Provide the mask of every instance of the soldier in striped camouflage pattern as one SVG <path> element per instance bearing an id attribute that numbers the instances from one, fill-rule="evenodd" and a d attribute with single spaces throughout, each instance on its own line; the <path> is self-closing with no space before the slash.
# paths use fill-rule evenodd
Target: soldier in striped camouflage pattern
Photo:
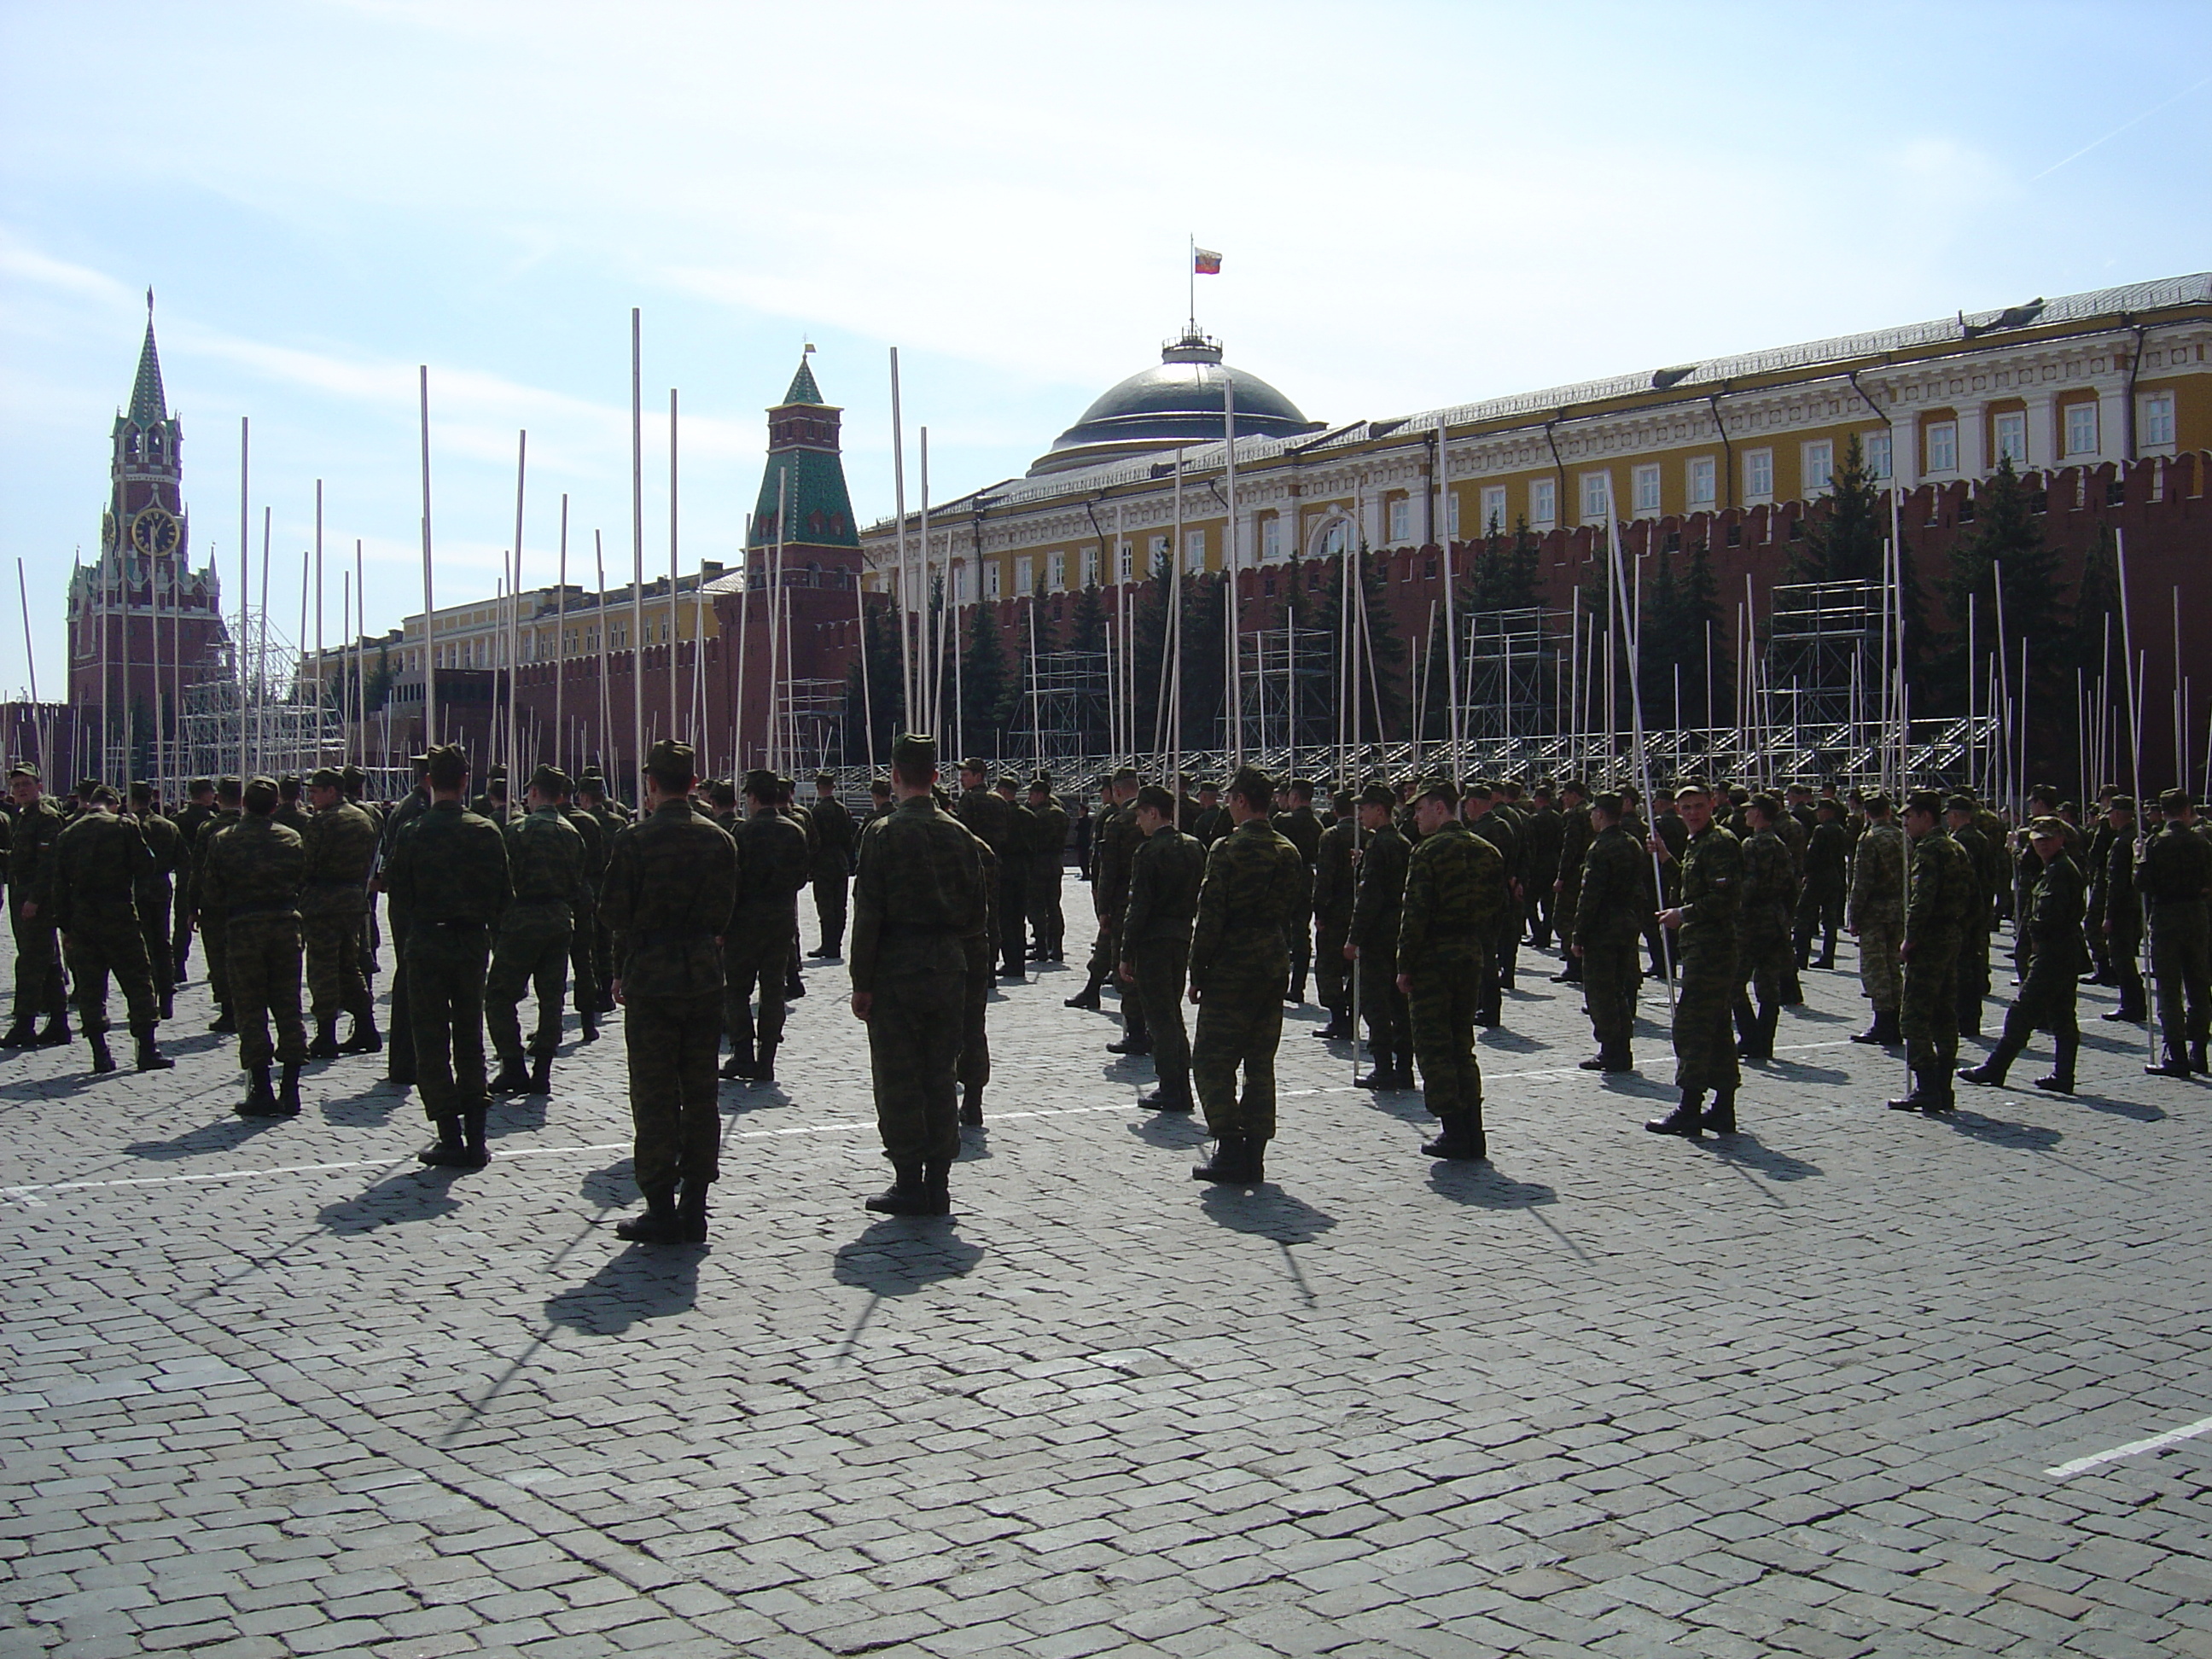
<path id="1" fill-rule="evenodd" d="M 1697 1139 L 1703 1131 L 1735 1132 L 1735 1101 L 1741 1074 L 1729 1016 L 1736 984 L 1737 894 L 1741 880 L 1741 848 L 1735 836 L 1713 819 L 1714 796 L 1702 781 L 1678 784 L 1674 799 L 1687 836 L 1679 864 L 1679 902 L 1661 913 L 1661 924 L 1675 933 L 1680 969 L 1672 1031 L 1680 1101 L 1672 1113 L 1644 1124 L 1652 1132 Z M 1654 834 L 1648 843 L 1662 861 L 1674 858 L 1664 840 Z M 1703 1105 L 1708 1091 L 1715 1097 L 1710 1112 Z"/>
<path id="2" fill-rule="evenodd" d="M 1426 1104 L 1441 1125 L 1441 1133 L 1420 1149 L 1430 1157 L 1469 1160 L 1486 1158 L 1480 1073 L 1474 1052 L 1474 1026 L 1495 957 L 1494 933 L 1504 922 L 1506 891 L 1504 859 L 1494 844 L 1459 817 L 1459 791 L 1447 781 L 1429 785 L 1416 803 L 1416 823 L 1421 836 L 1409 859 L 1398 942 L 1399 988 L 1407 999 L 1412 1039 Z"/>

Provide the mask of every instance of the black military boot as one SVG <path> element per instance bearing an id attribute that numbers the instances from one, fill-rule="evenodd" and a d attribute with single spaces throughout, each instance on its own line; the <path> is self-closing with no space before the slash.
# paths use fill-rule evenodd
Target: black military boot
<path id="1" fill-rule="evenodd" d="M 1097 1012 L 1101 1010 L 1100 994 L 1102 981 L 1094 975 L 1088 980 L 1083 990 L 1073 996 L 1064 1000 L 1064 1006 Z"/>
<path id="2" fill-rule="evenodd" d="M 1424 1156 L 1450 1161 L 1480 1161 L 1486 1158 L 1486 1140 L 1471 1113 L 1455 1111 L 1438 1115 L 1439 1134 L 1420 1146 Z"/>
<path id="3" fill-rule="evenodd" d="M 1705 1091 L 1684 1089 L 1678 1105 L 1666 1116 L 1648 1121 L 1644 1125 L 1647 1131 L 1661 1134 L 1678 1135 L 1689 1139 L 1700 1139 L 1703 1129 L 1702 1105 Z"/>
<path id="4" fill-rule="evenodd" d="M 1248 1141 L 1245 1136 L 1224 1134 L 1216 1139 L 1214 1151 L 1207 1160 L 1194 1167 L 1191 1171 L 1192 1179 L 1225 1184 L 1241 1184 L 1246 1180 L 1245 1170 L 1248 1162 Z"/>
<path id="5" fill-rule="evenodd" d="M 417 1154 L 418 1162 L 429 1166 L 465 1167 L 466 1146 L 462 1121 L 459 1115 L 444 1115 L 433 1120 L 437 1138 L 432 1146 Z"/>
<path id="6" fill-rule="evenodd" d="M 1581 959 L 1571 957 L 1566 962 L 1561 973 L 1552 976 L 1552 982 L 1560 984 L 1579 984 L 1584 981 Z"/>
<path id="7" fill-rule="evenodd" d="M 2192 1073 L 2185 1049 L 2168 1046 L 2164 1048 L 2161 1063 L 2142 1067 L 2146 1075 L 2164 1076 L 2186 1079 Z"/>
<path id="8" fill-rule="evenodd" d="M 1354 1087 L 1380 1091 L 1395 1090 L 1403 1086 L 1399 1080 L 1399 1073 L 1395 1052 L 1389 1048 L 1378 1047 L 1374 1051 L 1375 1063 L 1367 1075 L 1354 1077 Z"/>
<path id="9" fill-rule="evenodd" d="M 549 1053 L 541 1052 L 533 1057 L 528 1084 L 523 1092 L 532 1097 L 550 1097 L 550 1074 L 554 1056 Z"/>
<path id="10" fill-rule="evenodd" d="M 489 1084 L 489 1092 L 495 1095 L 510 1095 L 526 1092 L 531 1080 L 529 1072 L 522 1055 L 519 1052 L 512 1055 L 501 1054 L 500 1070 Z"/>
<path id="11" fill-rule="evenodd" d="M 307 1048 L 307 1058 L 318 1060 L 335 1059 L 339 1056 L 341 1050 L 336 1033 L 337 1016 L 318 1017 L 316 1035 Z"/>
<path id="12" fill-rule="evenodd" d="M 2099 1015 L 2100 1020 L 2108 1023 L 2144 1024 L 2148 1017 L 2148 1011 L 2142 1001 L 2132 1000 L 2124 995 L 2118 1006 Z"/>
<path id="13" fill-rule="evenodd" d="M 754 1046 L 750 1040 L 746 1040 L 733 1046 L 732 1052 L 720 1070 L 719 1076 L 724 1080 L 742 1080 L 753 1077 L 756 1061 Z"/>
<path id="14" fill-rule="evenodd" d="M 1932 1073 L 1916 1068 L 1912 1071 L 1913 1086 L 1906 1096 L 1888 1100 L 1886 1103 L 1889 1109 L 1903 1111 L 1917 1110 L 1929 1115 L 1938 1115 L 1956 1109 L 1948 1074 L 1940 1079 Z"/>
<path id="15" fill-rule="evenodd" d="M 922 1163 L 896 1164 L 893 1185 L 881 1194 L 865 1200 L 865 1207 L 872 1212 L 899 1216 L 921 1216 L 933 1213 Z"/>
<path id="16" fill-rule="evenodd" d="M 1395 1082 L 1394 1086 L 1401 1091 L 1412 1091 L 1418 1088 L 1415 1073 L 1413 1054 L 1410 1049 L 1402 1049 L 1396 1052 L 1395 1070 Z"/>
<path id="17" fill-rule="evenodd" d="M 1711 1104 L 1701 1113 L 1700 1126 L 1707 1132 L 1720 1134 L 1733 1134 L 1737 1133 L 1735 1109 L 1735 1090 L 1724 1087 L 1715 1090 Z"/>
<path id="18" fill-rule="evenodd" d="M 758 1084 L 768 1084 L 775 1082 L 775 1060 L 779 1042 L 763 1040 L 759 1045 L 757 1059 L 750 1074 L 750 1081 Z"/>
<path id="19" fill-rule="evenodd" d="M 1162 1073 L 1157 1090 L 1139 1097 L 1139 1104 L 1150 1110 L 1189 1114 L 1194 1108 L 1188 1074 L 1186 1071 L 1179 1073 Z"/>
<path id="20" fill-rule="evenodd" d="M 1876 1009 L 1874 1012 L 1871 1024 L 1866 1032 L 1851 1035 L 1850 1041 L 1871 1045 L 1894 1046 L 1902 1041 L 1899 1012 L 1895 1010 Z"/>
<path id="21" fill-rule="evenodd" d="M 678 1200 L 678 1216 L 682 1232 L 682 1242 L 689 1243 L 705 1243 L 708 1234 L 708 1182 L 694 1181 L 683 1182 Z"/>
<path id="22" fill-rule="evenodd" d="M 1304 972 L 1295 975 L 1284 999 L 1286 1004 L 1295 1006 L 1303 1005 L 1305 1000 L 1306 975 Z"/>
<path id="23" fill-rule="evenodd" d="M 105 1032 L 89 1032 L 86 1033 L 91 1057 L 91 1071 L 95 1074 L 112 1073 L 117 1069 L 117 1064 L 109 1049 Z"/>
<path id="24" fill-rule="evenodd" d="M 251 1118 L 276 1117 L 280 1112 L 271 1083 L 270 1066 L 260 1063 L 249 1068 L 249 1091 L 246 1099 L 233 1109 L 238 1115 Z"/>
<path id="25" fill-rule="evenodd" d="M 140 1073 L 175 1068 L 175 1060 L 161 1054 L 152 1033 L 145 1033 L 136 1036 L 136 1069 Z"/>
<path id="26" fill-rule="evenodd" d="M 2034 1087 L 2049 1092 L 2070 1095 L 2075 1092 L 2076 1063 L 2079 1048 L 2079 1037 L 2070 1040 L 2062 1037 L 2057 1042 L 2051 1074 L 2035 1080 Z"/>
<path id="27" fill-rule="evenodd" d="M 970 1084 L 963 1085 L 961 1104 L 959 1109 L 959 1124 L 964 1127 L 981 1127 L 985 1124 L 982 1106 L 983 1085 Z"/>
<path id="28" fill-rule="evenodd" d="M 2203 1040 L 2190 1043 L 2188 1050 L 2188 1062 L 2193 1073 L 2199 1074 L 2212 1074 L 2212 1056 L 2208 1056 L 2208 1049 L 2212 1049 L 2212 1045 Z"/>
<path id="29" fill-rule="evenodd" d="M 479 1104 L 465 1109 L 463 1118 L 465 1134 L 465 1161 L 462 1167 L 481 1169 L 487 1167 L 490 1160 L 487 1131 L 488 1107 Z"/>
<path id="30" fill-rule="evenodd" d="M 948 1216 L 951 1212 L 949 1192 L 950 1161 L 929 1160 L 923 1166 L 923 1199 L 927 1206 L 921 1213 L 932 1216 Z"/>
<path id="31" fill-rule="evenodd" d="M 587 1044 L 597 1042 L 599 1036 L 599 1026 L 596 1012 L 590 1009 L 580 1010 L 580 1043 Z"/>
<path id="32" fill-rule="evenodd" d="M 1242 1182 L 1247 1185 L 1259 1185 L 1266 1180 L 1264 1156 L 1267 1140 L 1266 1137 L 1249 1137 L 1245 1139 Z"/>
<path id="33" fill-rule="evenodd" d="M 167 1019 L 174 1018 L 173 988 L 166 988 L 161 993 L 160 1009 L 161 1018 Z"/>
<path id="34" fill-rule="evenodd" d="M 47 1048 L 66 1046 L 74 1039 L 66 1013 L 55 1013 L 38 1037 L 37 1046 Z"/>
<path id="35" fill-rule="evenodd" d="M 0 1048 L 23 1048 L 37 1046 L 37 1036 L 34 1023 L 27 1019 L 19 1019 L 9 1027 L 4 1036 L 0 1037 Z"/>
<path id="36" fill-rule="evenodd" d="M 285 1063 L 281 1067 L 278 1094 L 276 1099 L 277 1116 L 295 1117 L 301 1115 L 300 1079 L 302 1068 L 300 1063 Z"/>
<path id="37" fill-rule="evenodd" d="M 365 1013 L 355 1016 L 352 1035 L 338 1046 L 341 1055 L 350 1055 L 378 1053 L 383 1049 L 383 1039 L 375 1024 L 373 1015 Z"/>
<path id="38" fill-rule="evenodd" d="M 209 1027 L 210 1033 L 229 1035 L 235 1034 L 238 1029 L 229 1005 L 226 1002 L 217 1004 L 217 1016 Z"/>
<path id="39" fill-rule="evenodd" d="M 1346 1003 L 1329 1004 L 1330 1018 L 1324 1025 L 1313 1030 L 1310 1035 L 1317 1040 L 1350 1040 L 1357 1035 L 1352 1025 L 1349 1004 Z"/>
<path id="40" fill-rule="evenodd" d="M 2013 1056 L 2002 1043 L 1978 1065 L 1958 1068 L 1957 1075 L 1960 1079 L 1978 1085 L 2002 1087 L 2005 1084 Z"/>
<path id="41" fill-rule="evenodd" d="M 787 1002 L 803 999 L 806 994 L 806 988 L 794 961 L 791 969 L 787 977 L 785 996 Z"/>
<path id="42" fill-rule="evenodd" d="M 1147 1036 L 1133 1029 L 1127 1032 L 1121 1041 L 1106 1045 L 1109 1053 L 1132 1057 L 1148 1055 L 1152 1053 L 1152 1044 Z"/>
<path id="43" fill-rule="evenodd" d="M 676 1244 L 686 1242 L 685 1227 L 673 1192 L 666 1188 L 644 1194 L 646 1206 L 644 1212 L 616 1224 L 616 1236 L 628 1242 L 657 1244 Z M 702 1195 L 702 1223 L 703 1230 L 703 1192 Z"/>

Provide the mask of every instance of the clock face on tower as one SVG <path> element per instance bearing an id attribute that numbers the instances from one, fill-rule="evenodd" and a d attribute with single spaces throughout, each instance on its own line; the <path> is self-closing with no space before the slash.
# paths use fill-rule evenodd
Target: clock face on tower
<path id="1" fill-rule="evenodd" d="M 176 520 L 161 507 L 155 507 L 141 511 L 134 519 L 131 528 L 131 542 L 141 552 L 150 556 L 170 553 L 174 550 L 179 538 L 179 530 Z"/>

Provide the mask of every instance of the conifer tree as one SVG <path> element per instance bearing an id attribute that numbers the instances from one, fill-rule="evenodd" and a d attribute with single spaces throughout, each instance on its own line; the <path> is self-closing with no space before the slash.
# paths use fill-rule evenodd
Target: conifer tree
<path id="1" fill-rule="evenodd" d="M 1790 559 L 1789 580 L 1798 582 L 1880 581 L 1887 528 L 1881 506 L 1880 482 L 1869 466 L 1856 434 L 1849 439 L 1843 464 L 1833 474 L 1826 513 L 1805 520 L 1805 540 Z"/>
<path id="2" fill-rule="evenodd" d="M 1009 672 L 994 604 L 986 601 L 971 606 L 970 629 L 961 666 L 961 709 L 966 744 L 980 754 L 999 754 L 999 738 L 1006 717 Z"/>
<path id="3" fill-rule="evenodd" d="M 1973 532 L 1955 540 L 1943 588 L 1948 632 L 1933 644 L 1930 678 L 1946 706 L 1963 713 L 1969 673 L 1979 672 L 1966 661 L 1969 596 L 1972 597 L 1977 650 L 1989 650 L 1996 641 L 1997 585 L 2002 577 L 2006 650 L 2017 693 L 2020 641 L 2029 641 L 2030 686 L 2024 688 L 2026 707 L 2056 708 L 2070 693 L 2071 662 L 2067 660 L 2064 592 L 2057 552 L 2045 544 L 2029 497 L 2008 455 L 1976 496 Z"/>

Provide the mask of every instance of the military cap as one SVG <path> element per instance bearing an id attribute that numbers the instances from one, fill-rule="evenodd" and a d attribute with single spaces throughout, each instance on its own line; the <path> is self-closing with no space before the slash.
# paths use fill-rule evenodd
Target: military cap
<path id="1" fill-rule="evenodd" d="M 1884 791 L 1876 789 L 1861 793 L 1857 796 L 1862 804 L 1870 814 L 1879 817 L 1887 815 L 1893 809 L 1893 805 Z"/>
<path id="2" fill-rule="evenodd" d="M 1103 792 L 1114 787 L 1115 779 L 1112 774 L 1099 775 L 1096 783 L 1095 789 Z"/>
<path id="3" fill-rule="evenodd" d="M 2122 794 L 2113 794 L 2107 803 L 2107 810 L 2133 814 L 2136 810 L 2136 802 L 2132 796 Z"/>
<path id="4" fill-rule="evenodd" d="M 115 805 L 120 805 L 120 798 L 112 787 L 104 783 L 95 783 L 86 793 L 85 799 L 92 802 Z"/>
<path id="5" fill-rule="evenodd" d="M 100 787 L 100 781 L 95 778 L 87 777 L 80 781 L 76 787 L 75 792 L 80 798 L 89 799 L 94 792 Z"/>
<path id="6" fill-rule="evenodd" d="M 1139 782 L 1140 775 L 1136 767 L 1125 765 L 1117 769 L 1113 775 L 1113 781 L 1117 785 Z"/>
<path id="7" fill-rule="evenodd" d="M 242 780 L 233 775 L 225 775 L 216 781 L 216 793 L 219 801 L 234 802 L 240 799 L 243 787 Z"/>
<path id="8" fill-rule="evenodd" d="M 34 781 L 40 781 L 40 771 L 36 766 L 27 763 L 18 763 L 9 769 L 9 776 L 11 780 L 17 778 L 27 778 Z"/>
<path id="9" fill-rule="evenodd" d="M 1653 798 L 1655 801 L 1663 800 L 1671 802 L 1674 799 L 1676 792 L 1672 787 L 1663 786 L 1654 787 Z"/>
<path id="10" fill-rule="evenodd" d="M 1943 797 L 1937 790 L 1923 788 L 1910 792 L 1905 801 L 1905 810 L 1909 812 L 1920 812 L 1939 817 L 1944 809 Z"/>
<path id="11" fill-rule="evenodd" d="M 1475 779 L 1466 785 L 1462 793 L 1464 798 L 1478 799 L 1493 800 L 1496 793 L 1495 786 L 1487 781 Z"/>
<path id="12" fill-rule="evenodd" d="M 1175 810 L 1175 797 L 1164 787 L 1158 785 L 1146 785 L 1140 788 L 1135 799 L 1135 806 L 1139 809 L 1152 809 L 1164 817 L 1171 817 Z"/>
<path id="13" fill-rule="evenodd" d="M 2031 840 L 2064 839 L 2068 832 L 2068 827 L 2062 819 L 2048 816 L 2038 816 L 2030 821 L 2028 831 Z"/>
<path id="14" fill-rule="evenodd" d="M 982 775 L 988 775 L 988 763 L 981 758 L 971 756 L 962 760 L 959 763 L 959 770 Z"/>
<path id="15" fill-rule="evenodd" d="M 908 732 L 898 737 L 893 744 L 890 758 L 894 766 L 912 771 L 935 769 L 937 764 L 936 739 L 930 734 Z"/>
<path id="16" fill-rule="evenodd" d="M 276 780 L 265 775 L 257 775 L 244 786 L 243 799 L 248 810 L 258 812 L 272 809 L 278 800 L 278 787 Z"/>
<path id="17" fill-rule="evenodd" d="M 571 781 L 566 773 L 550 763 L 542 763 L 532 772 L 527 787 L 549 795 L 562 795 L 568 793 L 571 788 Z"/>
<path id="18" fill-rule="evenodd" d="M 780 792 L 781 781 L 775 771 L 768 769 L 751 769 L 745 773 L 742 783 L 743 793 L 762 800 L 774 800 Z"/>
<path id="19" fill-rule="evenodd" d="M 672 738 L 663 738 L 652 744 L 647 754 L 645 769 L 647 772 L 696 776 L 696 753 L 690 745 Z"/>
<path id="20" fill-rule="evenodd" d="M 1945 811 L 1952 812 L 1959 812 L 1971 816 L 1977 809 L 1977 803 L 1970 794 L 1960 793 L 1954 793 L 1945 800 Z"/>
<path id="21" fill-rule="evenodd" d="M 1562 781 L 1558 787 L 1560 793 L 1573 793 L 1588 799 L 1589 793 L 1588 785 L 1580 779 L 1571 778 Z"/>
<path id="22" fill-rule="evenodd" d="M 1622 799 L 1617 792 L 1605 791 L 1596 795 L 1590 803 L 1594 808 L 1617 818 L 1621 816 L 1623 809 Z"/>
<path id="23" fill-rule="evenodd" d="M 1019 779 L 1014 773 L 1007 772 L 1000 775 L 995 787 L 1005 790 L 1012 791 L 1019 789 L 1022 786 Z"/>
<path id="24" fill-rule="evenodd" d="M 495 762 L 489 769 L 488 775 L 492 780 L 503 780 L 507 775 L 508 769 L 505 762 Z"/>
<path id="25" fill-rule="evenodd" d="M 1031 793 L 1051 793 L 1053 786 L 1051 779 L 1047 775 L 1040 775 L 1030 781 L 1027 788 Z"/>
<path id="26" fill-rule="evenodd" d="M 1418 798 L 1421 799 L 1435 799 L 1454 807 L 1458 806 L 1461 798 L 1459 788 L 1450 779 L 1439 777 L 1427 781 L 1420 787 Z"/>
<path id="27" fill-rule="evenodd" d="M 415 754 L 410 757 L 411 766 L 418 775 L 427 773 L 430 757 L 428 752 Z"/>
<path id="28" fill-rule="evenodd" d="M 826 785 L 834 787 L 836 781 L 834 773 L 825 770 L 817 772 L 814 776 L 813 781 L 817 787 Z"/>
<path id="29" fill-rule="evenodd" d="M 1750 792 L 1741 785 L 1731 785 L 1727 787 L 1725 793 L 1731 805 L 1740 806 L 1747 803 L 1750 799 Z"/>
<path id="30" fill-rule="evenodd" d="M 1745 804 L 1759 811 L 1771 820 L 1780 817 L 1784 809 L 1782 800 L 1771 792 L 1761 792 L 1750 797 Z"/>
<path id="31" fill-rule="evenodd" d="M 872 780 L 870 786 L 872 794 L 887 795 L 892 793 L 892 787 L 890 780 L 886 777 L 878 777 Z"/>
<path id="32" fill-rule="evenodd" d="M 336 769 L 325 766 L 316 769 L 310 775 L 307 781 L 312 787 L 318 788 L 341 788 L 343 783 L 343 775 Z"/>
<path id="33" fill-rule="evenodd" d="M 133 780 L 129 787 L 129 793 L 133 800 L 151 800 L 154 792 L 153 785 L 146 780 Z"/>
<path id="34" fill-rule="evenodd" d="M 1248 765 L 1239 769 L 1232 779 L 1230 787 L 1231 793 L 1248 800 L 1255 797 L 1266 798 L 1273 795 L 1274 789 L 1273 782 L 1264 771 L 1256 767 Z"/>
<path id="35" fill-rule="evenodd" d="M 595 764 L 591 764 L 585 767 L 578 775 L 579 782 L 590 783 L 604 783 L 604 776 L 599 766 Z"/>
<path id="36" fill-rule="evenodd" d="M 1202 794 L 1209 793 L 1218 793 L 1221 787 L 1216 780 L 1208 779 L 1198 783 L 1197 793 Z"/>
<path id="37" fill-rule="evenodd" d="M 205 776 L 199 776 L 191 779 L 186 787 L 188 794 L 212 792 L 215 787 L 214 779 Z"/>
<path id="38" fill-rule="evenodd" d="M 1677 780 L 1674 785 L 1675 796 L 1679 799 L 1682 795 L 1693 793 L 1711 797 L 1712 793 L 1711 788 L 1705 781 L 1696 778 Z"/>
<path id="39" fill-rule="evenodd" d="M 726 808 L 734 806 L 737 799 L 737 791 L 732 782 L 726 778 L 708 781 L 702 787 L 701 793 L 714 805 Z"/>
<path id="40" fill-rule="evenodd" d="M 360 766 L 350 763 L 341 769 L 340 780 L 341 787 L 349 791 L 361 789 L 367 783 L 367 775 Z"/>
<path id="41" fill-rule="evenodd" d="M 426 762 L 428 778 L 434 787 L 456 787 L 470 775 L 470 763 L 465 749 L 458 744 L 434 746 L 429 750 Z"/>
<path id="42" fill-rule="evenodd" d="M 1393 808 L 1398 804 L 1395 792 L 1386 783 L 1378 781 L 1368 784 L 1358 793 L 1358 804 L 1361 805 L 1376 805 Z"/>
<path id="43" fill-rule="evenodd" d="M 2166 813 L 2176 813 L 2193 809 L 2196 803 L 2191 793 L 2184 789 L 2173 788 L 2162 793 L 2160 799 L 2160 808 Z"/>

